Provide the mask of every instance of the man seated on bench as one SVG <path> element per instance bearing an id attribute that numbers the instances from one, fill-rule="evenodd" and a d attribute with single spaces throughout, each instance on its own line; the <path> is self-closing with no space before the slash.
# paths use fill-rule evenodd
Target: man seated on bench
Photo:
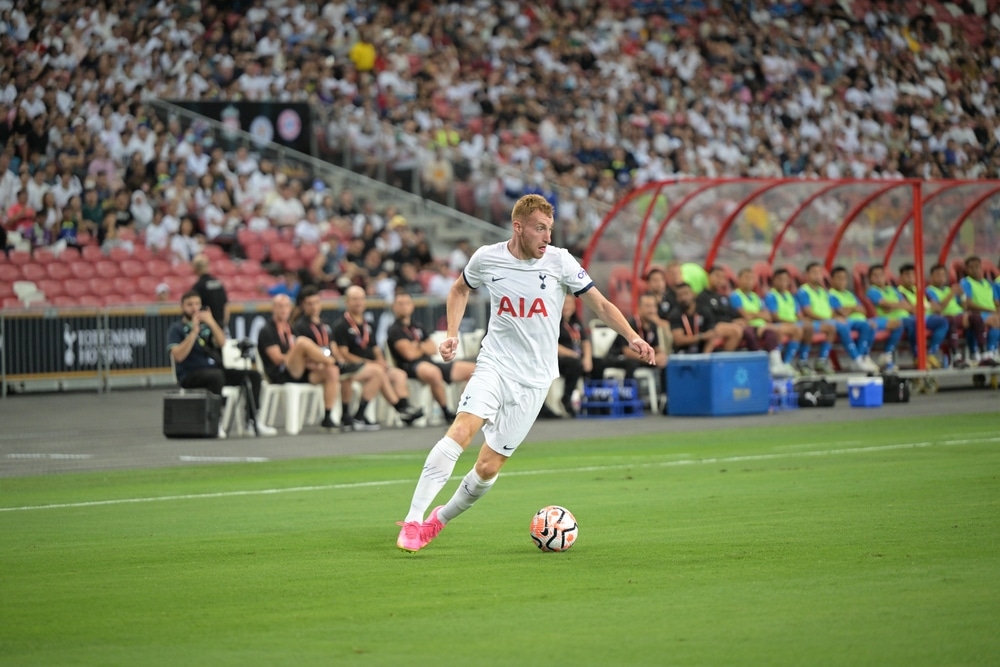
<path id="1" fill-rule="evenodd" d="M 203 388 L 214 394 L 221 395 L 224 386 L 241 386 L 249 379 L 255 405 L 259 406 L 261 379 L 258 371 L 223 368 L 221 351 L 226 335 L 209 310 L 202 310 L 202 300 L 198 293 L 192 290 L 185 293 L 181 299 L 182 319 L 172 324 L 167 333 L 167 349 L 175 364 L 175 370 L 179 386 L 186 389 Z M 249 399 L 246 405 L 246 420 L 256 425 L 256 434 L 263 436 L 272 436 L 278 434 L 275 429 L 263 423 L 251 410 Z M 220 425 L 218 435 L 221 439 L 226 437 L 224 426 Z"/>
<path id="2" fill-rule="evenodd" d="M 404 292 L 397 292 L 394 297 L 392 311 L 396 319 L 387 332 L 387 346 L 397 367 L 405 372 L 408 378 L 418 380 L 429 386 L 435 400 L 441 408 L 445 421 L 448 425 L 455 420 L 456 415 L 449 407 L 447 392 L 447 385 L 454 382 L 467 382 L 477 367 L 473 361 L 455 360 L 449 362 L 437 361 L 432 358 L 438 351 L 437 346 L 427 335 L 423 328 L 411 321 L 415 308 L 411 294 Z"/>
<path id="3" fill-rule="evenodd" d="M 961 354 L 960 341 L 960 332 L 965 331 L 969 351 L 977 349 L 977 341 L 986 334 L 981 312 L 967 312 L 963 306 L 965 295 L 959 283 L 949 284 L 947 267 L 939 263 L 930 269 L 930 283 L 925 290 L 930 301 L 933 312 L 942 316 L 949 322 L 948 348 L 951 365 L 956 368 L 966 368 L 968 364 Z"/>
<path id="4" fill-rule="evenodd" d="M 677 306 L 670 314 L 669 320 L 673 339 L 673 351 L 679 353 L 710 353 L 724 346 L 727 342 L 732 343 L 732 338 L 736 335 L 731 331 L 727 334 L 731 337 L 728 341 L 717 329 L 711 314 L 706 312 L 698 307 L 693 289 L 686 283 L 681 283 L 675 287 Z"/>
<path id="5" fill-rule="evenodd" d="M 890 320 L 885 317 L 868 318 L 866 310 L 849 287 L 850 274 L 844 266 L 835 266 L 831 272 L 830 303 L 838 317 L 845 318 L 852 330 L 860 333 L 856 343 L 859 353 L 870 360 L 870 354 L 875 335 L 882 331 L 887 331 L 889 335 L 885 344 L 885 349 L 890 359 L 904 332 L 901 320 Z"/>
<path id="6" fill-rule="evenodd" d="M 748 329 L 752 329 L 760 345 L 769 355 L 769 372 L 774 377 L 795 377 L 798 372 L 783 360 L 781 349 L 781 337 L 786 336 L 790 339 L 796 339 L 802 335 L 802 330 L 798 325 L 774 322 L 772 313 L 765 308 L 763 300 L 753 289 L 756 282 L 756 277 L 751 269 L 745 267 L 737 274 L 737 286 L 730 296 L 730 304 L 748 324 Z"/>
<path id="7" fill-rule="evenodd" d="M 655 351 L 655 366 L 660 371 L 666 368 L 672 346 L 674 341 L 671 332 L 660 326 L 657 311 L 659 301 L 657 296 L 649 293 L 639 296 L 638 307 L 638 318 L 628 320 L 632 326 Z M 636 370 L 641 367 L 648 367 L 648 363 L 642 361 L 623 336 L 619 335 L 612 344 L 605 362 L 606 367 L 624 369 L 626 378 L 633 378 Z M 657 390 L 661 395 L 664 391 L 664 373 L 656 372 Z M 688 286 L 687 291 L 693 306 L 695 297 Z"/>
<path id="8" fill-rule="evenodd" d="M 832 305 L 830 294 L 823 285 L 823 268 L 819 262 L 810 262 L 806 268 L 806 283 L 800 286 L 797 296 L 803 315 L 811 321 L 812 327 L 811 331 L 807 328 L 806 336 L 822 332 L 827 338 L 822 345 L 816 363 L 816 369 L 820 372 L 832 372 L 829 356 L 833 346 L 834 336 L 838 336 L 841 344 L 849 355 L 856 370 L 867 372 L 878 372 L 879 368 L 874 362 L 862 355 L 852 336 L 853 327 L 847 319 L 837 314 Z M 859 321 L 857 325 L 863 338 L 872 334 L 867 322 Z"/>
<path id="9" fill-rule="evenodd" d="M 272 303 L 272 318 L 258 333 L 258 351 L 269 381 L 274 384 L 295 383 L 323 384 L 326 412 L 323 427 L 330 427 L 333 421 L 329 416 L 336 399 L 339 380 L 339 370 L 334 358 L 308 337 L 297 336 L 293 333 L 290 321 L 292 302 L 286 294 L 274 296 Z"/>
<path id="10" fill-rule="evenodd" d="M 929 298 L 924 294 L 925 326 L 930 335 L 927 345 L 928 354 L 927 359 L 928 366 L 932 368 L 939 368 L 943 366 L 941 355 L 941 346 L 948 334 L 950 326 L 948 320 L 939 314 L 935 313 Z M 911 347 L 916 355 L 916 328 L 915 324 L 917 299 L 916 284 L 916 272 L 914 264 L 904 264 L 900 269 L 898 292 L 903 296 L 912 309 L 914 323 L 910 339 Z"/>

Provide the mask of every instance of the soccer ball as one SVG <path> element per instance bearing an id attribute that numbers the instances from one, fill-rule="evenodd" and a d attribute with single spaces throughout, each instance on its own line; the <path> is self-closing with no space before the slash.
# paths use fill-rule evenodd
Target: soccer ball
<path id="1" fill-rule="evenodd" d="M 540 509 L 532 518 L 530 529 L 531 538 L 540 550 L 558 552 L 566 551 L 575 544 L 578 534 L 578 524 L 572 513 L 564 507 L 553 505 Z"/>

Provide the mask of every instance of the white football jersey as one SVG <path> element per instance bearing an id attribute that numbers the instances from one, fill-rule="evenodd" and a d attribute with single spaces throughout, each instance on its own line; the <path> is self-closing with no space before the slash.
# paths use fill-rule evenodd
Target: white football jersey
<path id="1" fill-rule="evenodd" d="M 476 364 L 497 368 L 502 376 L 532 387 L 548 387 L 558 375 L 557 344 L 563 303 L 567 292 L 578 296 L 594 286 L 586 271 L 566 249 L 549 246 L 540 259 L 519 260 L 511 254 L 506 241 L 479 248 L 471 257 L 463 272 L 464 279 L 471 289 L 485 287 L 490 294 L 491 314 L 487 332 Z"/>

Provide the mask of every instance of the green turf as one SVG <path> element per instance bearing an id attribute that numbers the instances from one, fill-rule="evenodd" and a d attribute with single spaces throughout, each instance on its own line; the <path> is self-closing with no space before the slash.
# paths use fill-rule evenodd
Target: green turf
<path id="1" fill-rule="evenodd" d="M 526 445 L 509 464 L 495 490 L 418 555 L 401 554 L 393 543 L 424 453 L 0 480 L 0 507 L 90 503 L 108 500 L 166 498 L 159 500 L 0 512 L 0 664 L 35 665 L 796 665 L 992 665 L 1000 654 L 1000 421 L 995 413 L 972 416 L 871 421 L 810 428 L 783 427 L 626 437 L 616 440 Z M 582 527 L 578 544 L 565 554 L 543 554 L 534 548 L 526 532 L 534 510 L 554 502 L 573 509 Z M 463 475 L 473 460 L 467 453 L 455 472 Z"/>

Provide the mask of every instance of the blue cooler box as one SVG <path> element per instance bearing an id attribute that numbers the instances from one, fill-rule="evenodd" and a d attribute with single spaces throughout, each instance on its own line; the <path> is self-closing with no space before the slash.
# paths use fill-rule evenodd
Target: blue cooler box
<path id="1" fill-rule="evenodd" d="M 849 405 L 852 407 L 881 407 L 883 404 L 884 393 L 883 378 L 879 377 L 864 377 L 862 378 L 852 378 L 848 380 L 848 389 Z"/>
<path id="2" fill-rule="evenodd" d="M 761 414 L 768 412 L 771 398 L 771 383 L 767 352 L 727 352 L 723 353 L 671 355 L 667 367 L 668 414 L 672 416 L 711 416 Z"/>

